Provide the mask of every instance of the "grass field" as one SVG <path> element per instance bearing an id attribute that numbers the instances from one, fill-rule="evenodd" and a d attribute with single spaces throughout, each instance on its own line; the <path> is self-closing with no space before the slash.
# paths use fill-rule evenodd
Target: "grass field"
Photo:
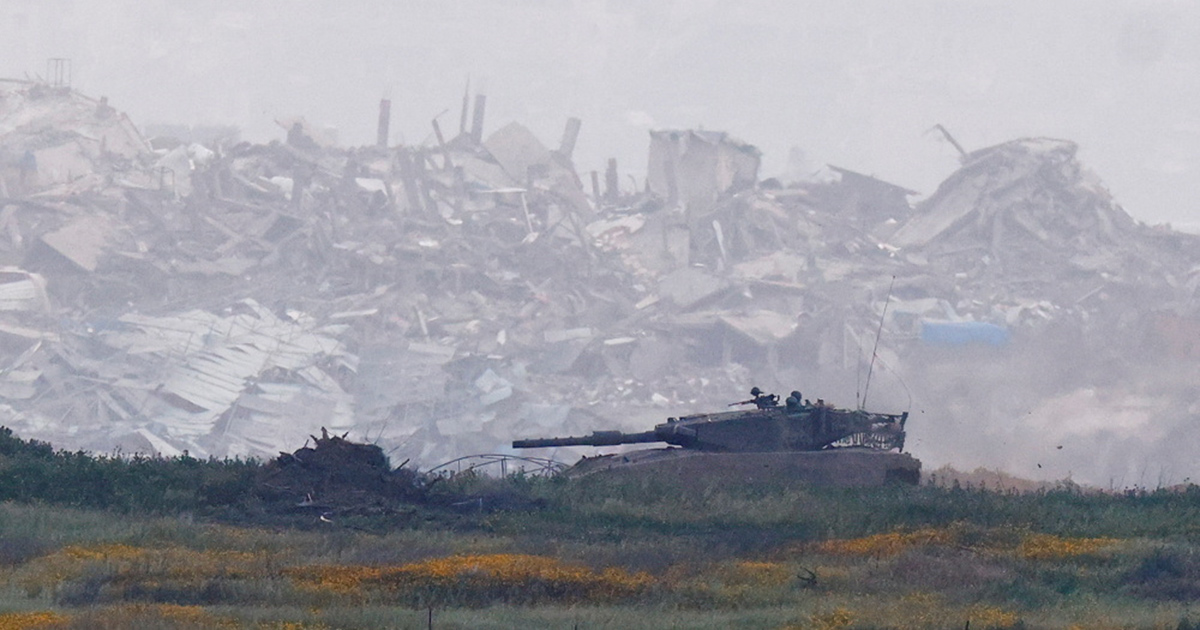
<path id="1" fill-rule="evenodd" d="M 966 628 L 1200 628 L 1200 528 L 1200 488 L 1110 494 L 1071 488 L 1025 493 L 959 487 L 809 488 L 783 484 L 717 485 L 683 490 L 654 480 L 627 481 L 462 477 L 436 485 L 427 502 L 377 516 L 270 519 L 231 508 L 246 501 L 235 480 L 250 478 L 253 464 L 159 460 L 137 465 L 159 471 L 160 483 L 120 481 L 132 474 L 116 462 L 87 463 L 85 469 L 108 474 L 110 508 L 95 504 L 63 487 L 40 497 L 9 488 L 0 509 L 0 628 L 291 628 L 428 628 L 492 628 Z M 43 470 L 0 441 L 0 482 L 77 474 L 78 454 L 62 460 L 40 453 Z M 176 465 L 188 467 L 188 475 L 171 472 Z M 208 487 L 234 502 L 226 506 Z"/>
<path id="2" fill-rule="evenodd" d="M 0 628 L 425 628 L 431 614 L 436 628 L 934 628 L 1054 628 L 1186 628 L 1200 594 L 1200 557 L 1197 553 L 1198 491 L 1111 495 L 1049 492 L 1023 495 L 923 487 L 848 490 L 750 487 L 709 489 L 687 495 L 650 483 L 613 486 L 594 479 L 580 482 L 474 480 L 470 484 L 535 496 L 543 502 L 539 509 L 440 515 L 389 530 L 385 522 L 365 531 L 317 521 L 310 527 L 248 527 L 182 516 L 13 503 L 0 504 L 0 557 L 5 577 Z"/>

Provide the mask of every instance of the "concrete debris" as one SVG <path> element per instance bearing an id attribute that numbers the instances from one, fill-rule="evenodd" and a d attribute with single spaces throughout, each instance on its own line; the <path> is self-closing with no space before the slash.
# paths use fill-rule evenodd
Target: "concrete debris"
<path id="1" fill-rule="evenodd" d="M 790 184 L 758 181 L 759 151 L 722 133 L 684 130 L 651 132 L 647 190 L 623 188 L 613 161 L 603 180 L 591 173 L 588 193 L 570 158 L 577 141 L 586 142 L 586 123 L 569 120 L 558 148 L 549 150 L 528 128 L 512 122 L 483 139 L 483 95 L 472 118 L 464 107 L 460 135 L 446 139 L 439 125 L 426 144 L 390 146 L 339 148 L 333 135 L 299 119 L 280 122 L 287 138 L 264 145 L 142 137 L 122 113 L 74 92 L 31 82 L 0 82 L 0 340 L 10 349 L 0 371 L 0 423 L 63 447 L 268 457 L 321 427 L 365 437 L 398 459 L 426 467 L 469 453 L 505 451 L 513 435 L 633 428 L 671 413 L 711 410 L 743 397 L 748 383 L 782 391 L 854 380 L 853 372 L 869 354 L 887 302 L 881 358 L 900 363 L 921 348 L 997 347 L 1068 321 L 1101 338 L 1131 321 L 1127 314 L 1152 304 L 1164 314 L 1139 339 L 1182 335 L 1197 312 L 1200 254 L 1196 237 L 1135 223 L 1078 162 L 1074 143 L 1027 138 L 970 153 L 933 195 L 911 207 L 912 190 L 839 167 L 837 181 Z"/>
<path id="2" fill-rule="evenodd" d="M 720 320 L 733 330 L 742 334 L 747 340 L 764 347 L 768 347 L 787 338 L 796 331 L 797 325 L 795 318 L 776 311 L 763 309 L 745 315 L 735 314 L 721 315 Z"/>
<path id="3" fill-rule="evenodd" d="M 648 186 L 652 192 L 665 199 L 669 206 L 680 204 L 691 211 L 702 212 L 708 209 L 723 195 L 731 191 L 753 187 L 757 181 L 761 156 L 757 148 L 733 138 L 722 132 L 687 130 L 651 131 L 648 171 Z"/>
<path id="4" fill-rule="evenodd" d="M 829 165 L 830 169 L 840 175 L 838 188 L 837 203 L 831 204 L 829 209 L 843 216 L 856 219 L 865 227 L 873 227 L 889 221 L 898 222 L 906 221 L 911 215 L 912 210 L 907 198 L 920 193 L 867 175 L 835 166 Z"/>

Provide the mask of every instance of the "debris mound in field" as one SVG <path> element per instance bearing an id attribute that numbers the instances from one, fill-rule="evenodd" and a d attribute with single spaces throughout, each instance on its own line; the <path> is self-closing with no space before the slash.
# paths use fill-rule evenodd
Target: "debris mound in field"
<path id="1" fill-rule="evenodd" d="M 291 453 L 282 453 L 267 465 L 259 483 L 259 494 L 277 511 L 311 512 L 326 518 L 343 514 L 380 514 L 395 511 L 405 503 L 423 502 L 425 497 L 423 478 L 415 471 L 401 467 L 393 470 L 387 457 L 378 445 L 351 442 L 343 436 L 331 436 L 323 427 L 321 437 L 312 436 L 313 443 Z"/>

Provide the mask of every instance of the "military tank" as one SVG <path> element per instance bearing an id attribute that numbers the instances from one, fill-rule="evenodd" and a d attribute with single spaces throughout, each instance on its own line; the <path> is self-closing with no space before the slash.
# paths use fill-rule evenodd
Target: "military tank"
<path id="1" fill-rule="evenodd" d="M 797 391 L 781 406 L 776 395 L 764 394 L 755 388 L 750 399 L 732 405 L 755 405 L 748 409 L 674 417 L 646 432 L 597 431 L 587 436 L 514 440 L 512 447 L 520 449 L 577 446 L 614 446 L 630 444 L 666 443 L 668 448 L 585 458 L 568 471 L 575 476 L 627 468 L 656 468 L 686 476 L 737 475 L 739 470 L 758 475 L 790 476 L 832 485 L 875 485 L 893 480 L 916 483 L 919 478 L 920 462 L 903 452 L 908 413 L 890 414 L 836 408 L 819 400 L 815 403 L 801 402 Z"/>

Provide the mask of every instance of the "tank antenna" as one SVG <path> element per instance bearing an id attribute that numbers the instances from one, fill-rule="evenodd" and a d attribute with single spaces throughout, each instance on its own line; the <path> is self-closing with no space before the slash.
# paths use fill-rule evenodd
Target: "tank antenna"
<path id="1" fill-rule="evenodd" d="M 872 356 L 868 370 L 859 409 L 863 410 L 865 407 L 874 364 L 877 357 L 877 352 L 884 322 L 895 280 L 895 276 L 893 274 L 885 302 L 878 328 L 877 335 L 872 352 Z"/>

